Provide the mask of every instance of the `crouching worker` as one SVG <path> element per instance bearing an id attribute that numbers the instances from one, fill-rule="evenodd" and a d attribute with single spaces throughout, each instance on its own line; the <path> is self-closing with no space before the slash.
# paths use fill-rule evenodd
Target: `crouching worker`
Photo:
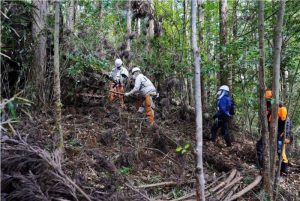
<path id="1" fill-rule="evenodd" d="M 280 172 L 282 176 L 287 176 L 288 174 L 288 166 L 287 149 L 287 145 L 290 143 L 291 139 L 291 132 L 292 124 L 289 118 L 287 118 L 287 110 L 285 106 L 280 105 L 278 111 L 278 133 L 277 146 L 277 150 L 279 158 L 280 158 L 280 154 L 282 157 L 281 170 Z"/>
<path id="2" fill-rule="evenodd" d="M 232 105 L 232 101 L 230 96 L 229 95 L 229 87 L 226 85 L 224 85 L 219 88 L 218 94 L 217 92 L 218 100 L 218 104 L 217 102 L 218 107 L 218 111 L 214 116 L 215 121 L 211 129 L 211 141 L 214 142 L 216 141 L 218 128 L 219 129 L 220 127 L 222 130 L 222 134 L 225 140 L 227 146 L 231 146 L 231 141 L 229 136 L 228 127 L 228 123 L 229 119 L 232 115 L 231 116 L 230 112 Z"/>
<path id="3" fill-rule="evenodd" d="M 154 104 L 152 98 L 152 96 L 156 96 L 157 94 L 156 88 L 155 88 L 153 84 L 147 77 L 142 74 L 140 68 L 136 67 L 132 69 L 132 77 L 134 81 L 134 87 L 130 92 L 126 93 L 125 92 L 125 96 L 129 96 L 133 94 L 138 94 L 142 95 L 143 99 L 138 101 L 137 105 L 136 105 L 139 112 L 145 112 L 147 118 L 150 123 L 151 126 L 157 127 L 154 120 L 154 110 L 153 112 Z"/>

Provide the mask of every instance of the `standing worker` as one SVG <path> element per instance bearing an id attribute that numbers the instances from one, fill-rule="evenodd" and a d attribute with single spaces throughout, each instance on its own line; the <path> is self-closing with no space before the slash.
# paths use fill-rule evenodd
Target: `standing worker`
<path id="1" fill-rule="evenodd" d="M 279 106 L 278 113 L 278 132 L 277 145 L 277 149 L 279 157 L 280 159 L 280 155 L 282 156 L 281 171 L 280 170 L 281 175 L 286 176 L 288 175 L 288 166 L 287 149 L 287 144 L 291 143 L 290 142 L 291 133 L 291 129 L 292 125 L 291 122 L 287 116 L 287 111 L 286 107 L 285 107 L 280 104 Z"/>
<path id="2" fill-rule="evenodd" d="M 229 95 L 229 87 L 226 85 L 222 85 L 219 89 L 217 93 L 218 99 L 218 104 L 217 102 L 218 107 L 218 111 L 214 116 L 215 122 L 212 127 L 211 130 L 211 141 L 215 143 L 217 136 L 217 132 L 220 127 L 222 130 L 222 134 L 225 140 L 227 146 L 231 146 L 231 142 L 228 130 L 228 123 L 231 116 L 232 118 L 232 114 L 230 114 L 230 112 L 232 105 L 232 100 L 230 96 Z"/>
<path id="3" fill-rule="evenodd" d="M 266 112 L 268 123 L 269 124 L 271 120 L 272 106 L 272 91 L 268 89 L 267 89 L 265 93 L 265 97 L 267 110 Z"/>
<path id="4" fill-rule="evenodd" d="M 144 112 L 145 109 L 146 116 L 147 118 L 150 123 L 150 125 L 156 127 L 156 125 L 154 119 L 154 113 L 153 109 L 154 105 L 152 98 L 152 96 L 156 96 L 157 94 L 156 88 L 155 88 L 153 84 L 147 77 L 142 74 L 140 68 L 136 67 L 132 69 L 132 77 L 135 82 L 134 83 L 134 87 L 130 92 L 126 93 L 125 92 L 125 96 L 129 96 L 133 94 L 141 94 L 143 97 L 142 101 L 138 99 L 138 104 L 136 105 L 139 112 Z"/>
<path id="5" fill-rule="evenodd" d="M 124 91 L 124 86 L 125 86 L 129 75 L 128 70 L 124 67 L 121 59 L 116 59 L 115 62 L 115 69 L 114 67 L 108 76 L 108 79 L 112 81 L 110 88 L 109 101 L 112 102 L 115 100 L 115 99 L 117 95 L 120 101 L 121 108 L 124 109 L 125 107 L 124 101 L 124 97 L 121 93 L 125 92 Z"/>

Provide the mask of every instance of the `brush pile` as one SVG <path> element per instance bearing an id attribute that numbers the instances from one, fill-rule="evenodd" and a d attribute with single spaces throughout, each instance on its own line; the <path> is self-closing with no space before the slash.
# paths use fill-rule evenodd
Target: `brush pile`
<path id="1" fill-rule="evenodd" d="M 75 201 L 82 200 L 86 200 L 90 201 L 95 200 L 145 200 L 139 193 L 129 189 L 123 192 L 116 192 L 116 190 L 107 191 L 103 191 L 104 182 L 102 185 L 96 184 L 93 186 L 86 186 L 85 183 L 81 183 L 79 178 L 73 180 L 63 171 L 64 167 L 62 153 L 57 150 L 51 153 L 36 146 L 31 146 L 19 136 L 18 139 L 14 139 L 6 137 L 2 139 L 1 157 L 2 163 L 1 172 L 2 176 L 1 187 L 1 200 L 13 200 L 26 201 L 30 200 L 34 201 L 47 200 L 70 200 Z M 87 150 L 85 158 L 89 155 L 94 158 L 95 164 L 96 164 L 112 171 L 116 176 L 114 185 L 118 185 L 117 182 L 124 182 L 125 179 L 117 175 L 115 167 L 99 155 L 97 155 L 91 150 Z M 89 164 L 85 164 L 85 168 L 89 166 Z"/>

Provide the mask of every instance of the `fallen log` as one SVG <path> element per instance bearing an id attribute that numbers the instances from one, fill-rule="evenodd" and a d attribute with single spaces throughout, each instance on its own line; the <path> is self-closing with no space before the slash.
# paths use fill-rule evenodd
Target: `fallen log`
<path id="1" fill-rule="evenodd" d="M 227 190 L 229 190 L 243 178 L 243 177 L 238 176 L 233 180 L 232 181 L 232 182 L 227 185 L 222 189 L 218 192 L 216 193 L 217 197 L 218 200 L 222 200 L 221 199 L 225 193 L 229 191 Z"/>
<path id="2" fill-rule="evenodd" d="M 210 184 L 206 186 L 205 185 L 205 190 L 206 190 L 211 187 L 216 183 L 223 178 L 228 174 L 230 173 L 227 173 L 222 175 L 216 179 Z"/>
<path id="3" fill-rule="evenodd" d="M 228 201 L 232 201 L 240 197 L 252 189 L 259 184 L 262 178 L 262 176 L 258 175 L 254 181 L 246 187 L 237 193 L 233 195 L 229 200 L 228 198 Z"/>
<path id="4" fill-rule="evenodd" d="M 229 184 L 234 178 L 237 174 L 237 170 L 235 169 L 234 169 L 226 180 L 225 182 L 227 183 L 225 184 Z"/>
<path id="5" fill-rule="evenodd" d="M 207 191 L 211 192 L 214 192 L 218 190 L 222 187 L 230 183 L 230 182 L 234 177 L 236 175 L 237 171 L 235 168 L 230 174 L 228 178 L 224 181 L 222 182 L 218 185 L 213 188 L 212 188 Z"/>
<path id="6" fill-rule="evenodd" d="M 228 201 L 229 198 L 230 200 L 230 198 L 237 189 L 238 189 L 239 185 L 236 185 L 228 192 L 229 193 L 225 196 L 224 201 Z"/>
<path id="7" fill-rule="evenodd" d="M 137 186 L 137 188 L 147 188 L 156 187 L 165 186 L 176 185 L 179 183 L 171 181 L 169 182 L 163 182 L 151 184 Z"/>
<path id="8" fill-rule="evenodd" d="M 213 187 L 208 190 L 208 188 L 214 185 L 218 181 L 225 177 L 228 173 L 226 174 L 224 174 L 218 178 L 206 187 L 205 193 L 205 197 L 209 197 L 211 195 L 217 195 L 216 191 L 219 190 L 218 193 L 220 193 L 227 189 L 231 187 L 242 179 L 243 178 L 238 175 L 240 175 L 238 171 L 235 169 L 231 171 L 229 176 L 228 177 L 225 181 L 223 181 L 214 187 Z M 183 196 L 176 199 L 170 200 L 173 201 L 179 201 L 187 199 L 192 197 L 196 195 L 196 191 L 194 191 L 192 192 L 187 194 Z M 233 177 L 238 176 L 235 178 Z M 233 192 L 234 194 L 234 191 Z"/>
<path id="9" fill-rule="evenodd" d="M 95 98 L 103 98 L 107 96 L 93 94 L 85 93 L 77 93 L 76 96 L 92 97 Z"/>
<path id="10" fill-rule="evenodd" d="M 127 181 L 129 181 L 129 182 L 125 183 L 125 185 L 134 191 L 139 194 L 146 199 L 146 200 L 151 201 L 151 200 L 148 196 L 141 192 L 129 183 L 130 182 L 128 179 Z"/>
<path id="11" fill-rule="evenodd" d="M 232 186 L 233 183 L 237 181 L 235 180 L 238 180 L 238 178 L 241 178 L 240 174 L 238 171 L 234 180 L 233 178 L 230 182 L 228 182 L 224 188 L 228 188 L 228 187 Z"/>
<path id="12" fill-rule="evenodd" d="M 239 177 L 239 176 L 237 177 L 231 182 L 222 189 L 220 190 L 216 193 L 218 201 L 219 200 L 220 200 L 225 192 L 231 187 L 243 179 L 243 177 Z"/>
<path id="13" fill-rule="evenodd" d="M 227 182 L 221 182 L 220 184 L 213 188 L 207 191 L 210 192 L 214 192 L 218 190 L 227 184 L 225 183 Z"/>
<path id="14" fill-rule="evenodd" d="M 176 199 L 170 200 L 173 201 L 179 201 L 184 200 L 188 198 L 192 197 L 196 195 L 196 191 L 192 192 L 181 197 Z"/>

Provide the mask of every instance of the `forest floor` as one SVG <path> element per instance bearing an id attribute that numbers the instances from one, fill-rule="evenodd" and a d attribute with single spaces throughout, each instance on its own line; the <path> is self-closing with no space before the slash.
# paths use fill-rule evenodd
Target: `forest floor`
<path id="1" fill-rule="evenodd" d="M 182 154 L 176 152 L 176 148 L 189 144 L 194 148 L 195 140 L 195 127 L 193 117 L 183 117 L 181 109 L 177 107 L 173 107 L 163 120 L 160 111 L 156 113 L 159 129 L 150 128 L 144 115 L 135 113 L 133 106 L 124 111 L 120 111 L 117 106 L 106 107 L 102 106 L 94 106 L 92 107 L 68 107 L 62 110 L 62 126 L 64 131 L 65 147 L 65 153 L 62 168 L 64 172 L 94 200 L 188 200 L 195 199 L 195 150 L 188 148 L 186 153 Z M 204 168 L 206 184 L 215 188 L 208 196 L 208 200 L 229 200 L 229 195 L 238 192 L 246 186 L 250 184 L 259 173 L 256 164 L 255 142 L 240 136 L 245 136 L 234 127 L 235 140 L 232 147 L 226 147 L 223 139 L 219 137 L 217 143 L 213 144 L 204 138 Z M 53 142 L 57 140 L 55 136 L 53 116 L 52 112 L 34 113 L 23 115 L 15 126 L 15 130 L 23 136 L 27 136 L 27 142 L 47 150 L 53 150 Z M 280 195 L 277 200 L 297 200 L 300 196 L 300 185 L 299 156 L 291 159 L 292 163 L 299 166 L 290 167 L 290 175 L 281 181 L 279 190 Z M 216 181 L 226 177 L 233 170 L 237 170 L 241 180 L 230 187 L 227 192 L 221 190 L 225 188 L 221 183 L 218 189 Z M 257 186 L 237 200 L 262 200 L 263 196 L 260 192 L 261 187 Z M 204 120 L 204 135 L 209 137 L 209 130 L 212 122 Z M 233 186 L 235 191 L 231 190 Z"/>

